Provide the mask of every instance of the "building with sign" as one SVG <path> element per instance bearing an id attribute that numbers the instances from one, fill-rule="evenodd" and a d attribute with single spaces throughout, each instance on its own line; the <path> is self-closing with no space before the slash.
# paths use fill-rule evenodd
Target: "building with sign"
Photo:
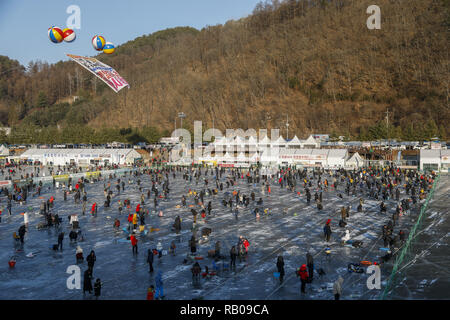
<path id="1" fill-rule="evenodd" d="M 420 149 L 420 170 L 431 171 L 431 170 L 436 171 L 446 172 L 450 172 L 450 150 L 446 149 Z"/>
<path id="2" fill-rule="evenodd" d="M 52 165 L 59 166 L 74 164 L 79 166 L 100 165 L 109 165 L 113 164 L 120 165 L 129 165 L 134 164 L 137 160 L 141 159 L 141 155 L 134 149 L 29 149 L 20 155 L 20 159 L 35 162 L 39 162 L 44 165 Z"/>

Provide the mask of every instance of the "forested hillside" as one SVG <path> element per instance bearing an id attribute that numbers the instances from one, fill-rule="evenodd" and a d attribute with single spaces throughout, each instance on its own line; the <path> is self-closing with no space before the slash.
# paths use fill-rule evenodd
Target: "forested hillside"
<path id="1" fill-rule="evenodd" d="M 62 142 L 153 141 L 172 131 L 178 111 L 187 114 L 183 124 L 189 130 L 194 120 L 203 120 L 204 126 L 211 127 L 214 118 L 215 128 L 280 128 L 285 136 L 285 118 L 289 115 L 289 135 L 303 137 L 312 132 L 345 135 L 355 139 L 374 139 L 386 137 L 385 110 L 390 109 L 390 138 L 411 139 L 450 138 L 450 118 L 449 89 L 450 75 L 449 54 L 450 0 L 377 0 L 382 19 L 381 30 L 368 30 L 366 9 L 373 1 L 361 0 L 286 0 L 259 3 L 251 15 L 238 21 L 229 21 L 225 25 L 209 26 L 201 30 L 185 27 L 170 29 L 143 36 L 119 46 L 112 56 L 101 54 L 97 58 L 113 67 L 130 83 L 131 88 L 116 93 L 73 62 L 62 62 L 52 65 L 37 61 L 25 67 L 6 57 L 0 57 L 0 122 L 13 128 L 11 136 L 0 135 L 0 139 L 11 143 L 34 142 Z M 74 103 L 73 96 L 79 96 Z"/>

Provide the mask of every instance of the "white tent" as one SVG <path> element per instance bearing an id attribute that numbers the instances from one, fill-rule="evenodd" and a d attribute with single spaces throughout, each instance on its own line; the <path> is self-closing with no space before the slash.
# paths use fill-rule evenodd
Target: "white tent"
<path id="1" fill-rule="evenodd" d="M 351 157 L 346 162 L 346 166 L 349 167 L 359 168 L 363 166 L 364 166 L 364 159 L 360 156 L 358 152 L 357 152 Z"/>
<path id="2" fill-rule="evenodd" d="M 224 156 L 224 154 L 225 153 L 216 151 L 213 157 L 212 158 L 212 159 L 217 161 L 221 160 Z"/>
<path id="3" fill-rule="evenodd" d="M 226 152 L 224 156 L 221 159 L 221 161 L 225 161 L 230 162 L 235 160 L 235 158 L 227 152 Z"/>
<path id="4" fill-rule="evenodd" d="M 224 137 L 217 137 L 215 141 L 212 143 L 216 146 L 221 145 L 225 145 L 226 143 L 226 138 Z"/>
<path id="5" fill-rule="evenodd" d="M 249 158 L 245 156 L 243 152 L 242 152 L 240 153 L 239 153 L 236 159 L 237 161 L 242 162 L 248 162 Z"/>
<path id="6" fill-rule="evenodd" d="M 343 167 L 345 166 L 345 162 L 348 157 L 348 153 L 347 149 L 330 149 L 328 154 L 327 163 L 328 167 Z"/>
<path id="7" fill-rule="evenodd" d="M 247 142 L 249 146 L 250 145 L 257 145 L 257 141 L 255 137 L 251 136 L 250 136 Z"/>
<path id="8" fill-rule="evenodd" d="M 251 136 L 250 136 L 247 142 L 248 146 L 248 151 L 251 152 L 256 152 L 258 149 L 258 143 L 255 137 Z"/>
<path id="9" fill-rule="evenodd" d="M 302 142 L 302 148 L 320 148 L 320 142 L 318 142 L 311 134 L 306 140 Z"/>
<path id="10" fill-rule="evenodd" d="M 266 136 L 268 135 L 264 136 L 261 140 L 260 138 L 259 144 L 258 142 L 259 147 L 266 148 L 270 147 L 271 142 L 269 138 Z"/>
<path id="11" fill-rule="evenodd" d="M 263 164 L 271 164 L 278 163 L 279 161 L 279 159 L 278 152 L 274 152 L 274 150 L 272 149 L 267 149 L 263 151 L 261 155 L 260 160 Z M 274 154 L 275 153 L 277 154 Z"/>
<path id="12" fill-rule="evenodd" d="M 1 145 L 0 148 L 0 156 L 9 156 L 10 152 L 9 154 L 9 148 L 5 147 L 7 146 Z"/>
<path id="13" fill-rule="evenodd" d="M 260 156 L 258 152 L 253 152 L 253 153 L 251 152 L 248 157 L 250 162 L 254 162 L 255 163 L 259 161 L 260 160 Z"/>
<path id="14" fill-rule="evenodd" d="M 329 149 L 313 149 L 311 152 L 311 160 L 310 160 L 312 165 L 318 165 L 325 166 L 327 163 Z"/>
<path id="15" fill-rule="evenodd" d="M 239 136 L 236 136 L 233 143 L 236 148 L 234 149 L 238 152 L 246 151 L 245 150 L 247 144 L 247 141 L 243 138 Z"/>
<path id="16" fill-rule="evenodd" d="M 288 142 L 287 142 L 286 146 L 289 148 L 296 149 L 296 148 L 300 148 L 301 146 L 301 142 L 297 136 L 294 136 L 294 138 Z"/>
<path id="17" fill-rule="evenodd" d="M 286 144 L 286 140 L 280 135 L 278 139 L 270 145 L 273 146 L 284 147 Z"/>

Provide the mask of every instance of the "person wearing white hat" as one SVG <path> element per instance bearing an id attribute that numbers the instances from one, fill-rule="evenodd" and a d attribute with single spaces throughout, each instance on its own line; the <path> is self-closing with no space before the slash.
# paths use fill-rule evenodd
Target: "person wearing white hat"
<path id="1" fill-rule="evenodd" d="M 349 239 L 350 241 L 350 235 L 349 230 L 345 230 L 345 234 L 341 239 L 344 245 Z"/>

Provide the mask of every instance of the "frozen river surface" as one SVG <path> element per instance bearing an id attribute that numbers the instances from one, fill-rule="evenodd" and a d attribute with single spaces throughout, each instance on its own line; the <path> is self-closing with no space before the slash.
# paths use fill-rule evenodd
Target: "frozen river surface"
<path id="1" fill-rule="evenodd" d="M 40 198 L 30 196 L 26 204 L 14 204 L 11 217 L 4 209 L 0 226 L 0 299 L 92 299 L 92 295 L 83 296 L 82 290 L 67 289 L 67 268 L 75 263 L 76 244 L 69 242 L 68 214 L 78 214 L 80 226 L 86 240 L 77 244 L 83 248 L 85 257 L 93 249 L 97 257 L 93 277 L 100 278 L 103 283 L 101 299 L 145 299 L 149 285 L 154 284 L 157 273 L 162 270 L 165 299 L 333 299 L 332 286 L 340 274 L 344 279 L 342 299 L 377 299 L 382 290 L 368 290 L 366 283 L 369 274 L 348 273 L 346 265 L 364 260 L 379 261 L 382 251 L 381 229 L 395 210 L 396 200 L 387 200 L 388 212 L 385 216 L 379 213 L 379 201 L 368 199 L 367 194 L 347 197 L 341 185 L 343 199 L 339 198 L 336 191 L 323 192 L 324 209 L 318 211 L 312 198 L 310 206 L 306 202 L 303 187 L 298 186 L 294 192 L 273 185 L 271 195 L 262 194 L 260 185 L 247 184 L 246 179 L 239 179 L 237 184 L 214 196 L 205 196 L 205 203 L 212 201 L 212 216 L 203 221 L 198 215 L 198 228 L 211 227 L 212 231 L 209 241 L 198 246 L 197 253 L 205 259 L 199 261 L 203 271 L 206 264 L 212 271 L 212 259 L 207 257 L 208 250 L 214 249 L 215 242 L 221 240 L 222 252 L 227 258 L 225 262 L 229 263 L 229 251 L 241 234 L 251 242 L 248 258 L 237 262 L 236 271 L 221 271 L 218 275 L 202 280 L 199 286 L 194 286 L 190 270 L 192 263 L 182 263 L 189 251 L 188 242 L 191 236 L 192 216 L 189 208 L 176 208 L 181 202 L 181 196 L 190 190 L 201 190 L 203 183 L 185 182 L 179 173 L 174 181 L 171 176 L 169 197 L 160 201 L 157 209 L 164 212 L 164 217 L 158 217 L 154 209 L 153 198 L 144 200 L 151 213 L 146 219 L 146 229 L 153 227 L 161 230 L 138 236 L 139 255 L 133 255 L 131 245 L 124 232 L 113 229 L 114 218 L 119 218 L 122 227 L 127 225 L 127 214 L 118 212 L 118 200 L 130 199 L 133 212 L 141 196 L 136 183 L 125 185 L 125 191 L 113 196 L 111 208 L 104 208 L 103 181 L 87 185 L 88 200 L 87 215 L 81 215 L 81 204 L 75 204 L 71 194 L 65 202 L 61 189 L 45 188 L 41 195 L 45 199 L 56 196 L 54 211 L 64 220 L 60 228 L 66 234 L 62 252 L 50 250 L 50 246 L 57 243 L 58 229 L 37 230 L 36 225 L 44 219 L 39 213 Z M 436 196 L 438 200 L 432 203 L 426 223 L 434 225 L 419 237 L 417 251 L 428 250 L 401 273 L 402 280 L 392 297 L 396 299 L 415 298 L 449 298 L 444 288 L 448 288 L 448 239 L 442 238 L 448 231 L 448 178 L 442 177 Z M 267 209 L 271 215 L 257 220 L 251 212 L 256 205 L 251 202 L 248 208 L 240 208 L 239 219 L 235 219 L 229 208 L 222 205 L 225 191 L 239 190 L 248 195 L 253 192 L 264 200 L 261 209 Z M 147 260 L 147 249 L 155 248 L 159 240 L 166 251 L 173 240 L 178 240 L 171 227 L 177 214 L 182 217 L 182 231 L 174 256 L 166 255 L 159 259 L 155 256 L 154 273 L 150 275 Z M 293 272 L 305 262 L 308 249 L 314 254 L 315 269 L 322 268 L 326 275 L 314 274 L 314 281 L 306 287 L 306 294 L 300 294 L 300 282 Z M 340 208 L 344 205 L 352 206 L 348 226 L 352 239 L 364 241 L 361 248 L 346 247 L 340 243 L 345 229 L 339 228 Z M 16 252 L 12 235 L 22 224 L 24 211 L 30 211 L 29 230 L 26 234 L 23 251 Z M 278 254 L 284 257 L 286 276 L 282 285 L 273 277 Z M 410 230 L 418 211 L 413 209 L 410 215 L 401 217 L 395 232 L 401 229 Z M 332 238 L 328 245 L 323 238 L 323 226 L 327 219 L 332 219 Z M 382 289 L 391 271 L 391 261 L 382 267 Z M 92 217 L 88 212 L 94 200 L 99 204 L 98 216 Z M 152 186 L 149 176 L 141 176 L 144 193 Z M 357 213 L 356 208 L 362 195 L 365 199 L 364 212 Z M 9 268 L 8 261 L 13 254 L 18 258 L 15 268 Z M 6 209 L 6 198 L 1 196 L 0 206 Z M 80 265 L 82 273 L 88 268 L 85 262 Z M 194 203 L 193 197 L 187 197 L 188 206 Z M 426 248 L 441 238 L 440 242 L 430 249 Z M 325 252 L 326 247 L 332 248 L 329 256 Z M 34 257 L 26 257 L 30 252 L 35 253 Z M 289 212 L 283 215 L 285 206 Z M 312 187 L 312 195 L 317 191 Z"/>

